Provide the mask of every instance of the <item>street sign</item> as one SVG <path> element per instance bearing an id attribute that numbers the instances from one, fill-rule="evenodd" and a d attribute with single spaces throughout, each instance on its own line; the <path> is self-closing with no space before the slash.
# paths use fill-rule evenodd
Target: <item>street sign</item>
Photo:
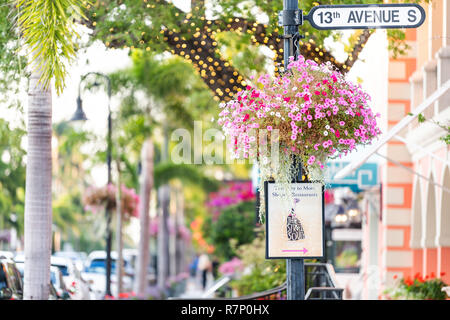
<path id="1" fill-rule="evenodd" d="M 425 11 L 420 5 L 414 4 L 370 4 L 366 5 L 320 5 L 312 8 L 305 20 L 308 20 L 313 27 L 320 30 L 333 29 L 373 29 L 380 28 L 384 29 L 405 28 L 416 28 L 423 24 L 425 17 Z"/>
<path id="2" fill-rule="evenodd" d="M 294 201 L 293 206 L 287 207 L 283 196 L 284 190 L 280 184 L 272 182 L 265 182 L 266 227 L 266 259 L 295 258 L 321 258 L 324 254 L 324 212 L 323 185 L 320 183 L 300 182 L 292 183 L 291 188 L 292 197 Z"/>

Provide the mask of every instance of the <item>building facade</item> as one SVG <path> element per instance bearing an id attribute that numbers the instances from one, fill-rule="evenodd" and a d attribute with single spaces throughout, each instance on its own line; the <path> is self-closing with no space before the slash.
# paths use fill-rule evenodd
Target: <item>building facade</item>
<path id="1" fill-rule="evenodd" d="M 446 131 L 437 124 L 450 125 L 450 89 L 445 94 L 428 106 L 422 114 L 428 120 L 420 123 L 417 119 L 406 127 L 396 136 L 388 141 L 378 152 L 385 160 L 380 164 L 381 198 L 377 204 L 367 197 L 365 204 L 364 244 L 365 250 L 362 261 L 365 280 L 362 298 L 367 299 L 380 298 L 384 289 L 394 285 L 395 278 L 412 277 L 419 274 L 425 278 L 439 276 L 450 285 L 450 147 L 440 138 L 446 135 Z M 390 55 L 388 64 L 387 99 L 383 112 L 382 123 L 386 133 L 413 110 L 429 101 L 431 96 L 441 88 L 450 78 L 450 0 L 434 0 L 429 3 L 421 2 L 427 14 L 425 22 L 419 29 L 406 29 L 406 42 L 410 48 L 406 54 L 396 58 Z"/>

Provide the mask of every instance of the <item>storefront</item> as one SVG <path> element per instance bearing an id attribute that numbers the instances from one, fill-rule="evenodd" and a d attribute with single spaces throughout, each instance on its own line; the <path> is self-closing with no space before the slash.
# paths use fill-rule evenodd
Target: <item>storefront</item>
<path id="1" fill-rule="evenodd" d="M 446 283 L 450 283 L 450 173 L 449 146 L 441 139 L 449 133 L 441 125 L 448 126 L 450 117 L 450 0 L 442 0 L 429 3 L 421 2 L 427 13 L 426 21 L 419 29 L 406 29 L 406 43 L 409 48 L 405 54 L 400 57 L 387 56 L 385 60 L 374 57 L 365 63 L 388 64 L 387 93 L 382 114 L 383 137 L 366 153 L 341 171 L 341 175 L 358 167 L 372 155 L 376 154 L 383 159 L 380 163 L 381 197 L 381 209 L 377 210 L 378 203 L 372 199 L 366 199 L 364 211 L 365 221 L 363 225 L 363 237 L 367 240 L 362 253 L 368 267 L 364 270 L 364 299 L 380 298 L 383 290 L 393 285 L 395 278 L 408 278 L 419 274 L 424 277 L 441 277 Z M 364 256 L 364 250 L 369 251 Z"/>

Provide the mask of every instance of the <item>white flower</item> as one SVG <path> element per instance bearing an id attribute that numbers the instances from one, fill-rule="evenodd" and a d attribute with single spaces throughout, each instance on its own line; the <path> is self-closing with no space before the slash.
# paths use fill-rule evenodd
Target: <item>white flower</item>
<path id="1" fill-rule="evenodd" d="M 325 132 L 323 133 L 326 137 L 328 135 L 328 131 L 324 131 Z"/>
<path id="2" fill-rule="evenodd" d="M 331 126 L 327 125 L 324 127 L 328 130 L 331 128 L 329 127 Z"/>

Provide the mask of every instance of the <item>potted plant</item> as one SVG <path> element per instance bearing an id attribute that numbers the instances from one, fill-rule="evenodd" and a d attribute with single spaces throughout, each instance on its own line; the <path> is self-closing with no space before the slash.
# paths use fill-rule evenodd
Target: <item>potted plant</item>
<path id="1" fill-rule="evenodd" d="M 226 103 L 222 103 L 218 121 L 227 139 L 228 148 L 235 158 L 256 159 L 260 170 L 260 189 L 261 199 L 264 198 L 263 182 L 274 178 L 287 191 L 291 182 L 296 178 L 298 166 L 302 164 L 306 174 L 313 180 L 323 182 L 323 170 L 327 160 L 349 153 L 361 144 L 368 144 L 381 133 L 377 125 L 376 116 L 369 107 L 370 96 L 357 85 L 349 81 L 329 63 L 319 65 L 315 62 L 299 56 L 298 60 L 290 62 L 285 73 L 274 77 L 266 74 L 259 77 L 254 86 L 247 86 L 245 90 L 238 92 L 236 98 Z M 270 151 L 276 142 L 279 147 L 279 156 Z M 261 201 L 260 214 L 264 212 L 264 201 Z M 285 192 L 288 200 L 291 192 Z"/>

